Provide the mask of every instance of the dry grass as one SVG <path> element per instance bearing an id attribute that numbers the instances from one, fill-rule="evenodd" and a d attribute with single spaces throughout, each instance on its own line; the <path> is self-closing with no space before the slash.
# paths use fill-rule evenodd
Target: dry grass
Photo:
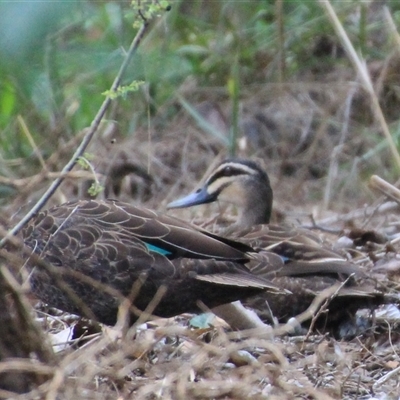
<path id="1" fill-rule="evenodd" d="M 187 327 L 188 317 L 182 316 L 174 319 L 155 322 L 138 331 L 133 329 L 123 336 L 118 332 L 106 330 L 78 349 L 71 347 L 59 354 L 59 362 L 50 380 L 33 392 L 20 398 L 44 397 L 49 399 L 68 398 L 106 399 L 111 398 L 160 399 L 262 399 L 271 398 L 282 399 L 305 398 L 327 399 L 354 398 L 369 398 L 385 394 L 389 398 L 394 398 L 399 391 L 397 371 L 399 364 L 396 349 L 399 339 L 388 329 L 380 328 L 380 334 L 366 334 L 349 342 L 339 342 L 323 335 L 314 335 L 265 339 L 250 332 L 237 334 L 227 333 L 220 322 L 216 320 L 216 327 L 208 329 L 191 329 Z"/>

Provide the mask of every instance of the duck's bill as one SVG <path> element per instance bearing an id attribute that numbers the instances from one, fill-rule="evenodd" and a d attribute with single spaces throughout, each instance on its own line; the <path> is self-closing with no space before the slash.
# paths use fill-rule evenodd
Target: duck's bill
<path id="1" fill-rule="evenodd" d="M 189 195 L 177 200 L 172 202 L 167 205 L 167 208 L 171 209 L 172 208 L 183 208 L 203 204 L 209 203 L 215 201 L 216 199 L 215 195 L 212 195 L 208 193 L 206 188 L 202 188 L 193 193 L 189 194 Z"/>

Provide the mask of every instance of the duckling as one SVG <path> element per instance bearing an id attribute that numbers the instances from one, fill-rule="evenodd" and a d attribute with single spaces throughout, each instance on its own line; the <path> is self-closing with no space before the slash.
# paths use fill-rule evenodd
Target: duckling
<path id="1" fill-rule="evenodd" d="M 159 317 L 171 317 L 182 313 L 199 311 L 198 304 L 203 303 L 210 308 L 248 297 L 265 290 L 280 291 L 275 285 L 262 277 L 251 274 L 249 264 L 254 262 L 250 253 L 253 249 L 245 244 L 211 234 L 172 217 L 115 200 L 97 201 L 87 200 L 67 203 L 41 212 L 32 219 L 23 232 L 24 244 L 33 250 L 26 265 L 31 271 L 31 289 L 44 303 L 62 310 L 91 318 L 108 325 L 116 324 L 120 303 L 126 297 L 131 303 L 129 321 L 132 325 L 156 299 L 152 313 Z"/>
<path id="2" fill-rule="evenodd" d="M 238 209 L 238 217 L 236 223 L 224 230 L 224 236 L 237 240 L 251 247 L 261 257 L 269 257 L 269 262 L 252 268 L 253 273 L 271 281 L 280 288 L 289 290 L 292 294 L 288 295 L 265 293 L 246 300 L 244 304 L 255 309 L 261 319 L 270 321 L 273 316 L 283 322 L 307 310 L 317 295 L 334 284 L 346 282 L 329 305 L 329 315 L 323 323 L 334 325 L 347 314 L 353 316 L 359 307 L 368 307 L 382 301 L 382 295 L 373 286 L 358 283 L 366 278 L 362 270 L 336 253 L 324 247 L 319 238 L 310 231 L 298 229 L 268 225 L 270 221 L 273 201 L 273 193 L 267 173 L 255 162 L 243 159 L 231 158 L 223 161 L 212 171 L 201 188 L 190 194 L 167 205 L 168 209 L 189 207 L 221 200 L 234 204 Z"/>

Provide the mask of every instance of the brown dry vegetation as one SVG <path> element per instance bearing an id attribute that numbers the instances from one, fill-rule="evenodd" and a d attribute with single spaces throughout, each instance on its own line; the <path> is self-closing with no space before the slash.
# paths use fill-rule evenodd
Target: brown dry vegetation
<path id="1" fill-rule="evenodd" d="M 0 344 L 0 377 L 8 380 L 0 392 L 0 398 L 93 399 L 341 399 L 398 398 L 400 394 L 399 379 L 400 370 L 398 320 L 397 314 L 373 318 L 371 327 L 352 340 L 338 340 L 316 331 L 301 336 L 277 335 L 270 339 L 257 332 L 232 332 L 222 320 L 214 319 L 212 328 L 196 329 L 189 326 L 190 316 L 184 315 L 168 320 L 155 320 L 143 326 L 125 331 L 121 326 L 113 330 L 85 323 L 37 304 L 9 275 L 5 274 L 0 283 L 5 298 L 1 299 L 0 323 L 11 328 Z M 239 136 L 237 140 L 237 155 L 259 160 L 269 173 L 275 193 L 274 219 L 319 230 L 329 244 L 339 249 L 397 295 L 399 278 L 398 207 L 368 188 L 370 174 L 381 175 L 394 182 L 397 178 L 398 166 L 389 148 L 380 148 L 383 128 L 360 74 L 348 61 L 346 50 L 337 38 L 326 36 L 316 42 L 307 55 L 317 60 L 312 68 L 300 70 L 283 83 L 243 84 L 240 93 Z M 89 152 L 95 157 L 91 162 L 100 182 L 106 189 L 97 196 L 115 197 L 161 211 L 169 201 L 194 189 L 212 166 L 227 155 L 227 140 L 232 118 L 232 103 L 228 90 L 220 87 L 206 89 L 193 77 L 176 89 L 176 96 L 164 103 L 147 124 L 140 125 L 129 138 L 122 131 L 116 105 L 90 144 Z M 14 188 L 12 200 L 3 205 L 1 218 L 8 227 L 12 226 L 40 196 L 69 158 L 82 137 L 83 133 L 68 140 L 60 140 L 53 152 L 45 161 L 45 166 L 33 174 L 1 176 L 0 184 Z M 396 127 L 400 102 L 396 90 L 399 83 L 400 60 L 397 47 L 383 59 L 369 61 L 367 66 L 387 124 Z M 49 201 L 47 206 L 86 196 L 93 176 L 91 172 L 77 167 Z M 177 216 L 211 228 L 222 206 L 217 204 L 173 212 Z M 318 64 L 318 58 L 331 51 L 339 51 L 341 62 L 333 66 Z M 57 332 L 65 332 L 57 341 L 56 354 L 52 354 L 50 341 Z M 383 5 L 373 2 L 370 11 L 384 17 Z M 12 352 L 12 340 L 25 343 L 22 353 Z M 384 235 L 384 244 L 375 243 L 374 235 L 364 236 L 366 231 Z M 3 265 L 19 267 L 23 261 L 9 257 Z M 60 342 L 71 339 L 68 334 L 86 339 L 73 341 L 61 349 Z M 29 393 L 14 395 L 6 391 L 16 386 Z M 193 109 L 191 114 L 182 99 L 189 101 Z M 371 40 L 382 41 L 382 37 L 374 36 Z M 38 309 L 30 313 L 30 304 Z M 31 325 L 34 318 L 40 326 Z"/>

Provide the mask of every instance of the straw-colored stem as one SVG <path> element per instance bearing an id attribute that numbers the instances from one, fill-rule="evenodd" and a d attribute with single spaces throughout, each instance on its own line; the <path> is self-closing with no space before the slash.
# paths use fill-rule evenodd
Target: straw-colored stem
<path id="1" fill-rule="evenodd" d="M 370 96 L 372 102 L 371 107 L 376 119 L 379 123 L 386 139 L 388 141 L 391 152 L 396 163 L 397 169 L 400 170 L 400 155 L 393 139 L 391 135 L 382 110 L 379 103 L 378 97 L 377 97 L 370 77 L 367 70 L 365 62 L 361 59 L 355 50 L 353 45 L 351 42 L 329 0 L 319 0 L 320 4 L 325 10 L 343 46 L 347 53 L 349 58 L 360 77 L 363 86 Z"/>

